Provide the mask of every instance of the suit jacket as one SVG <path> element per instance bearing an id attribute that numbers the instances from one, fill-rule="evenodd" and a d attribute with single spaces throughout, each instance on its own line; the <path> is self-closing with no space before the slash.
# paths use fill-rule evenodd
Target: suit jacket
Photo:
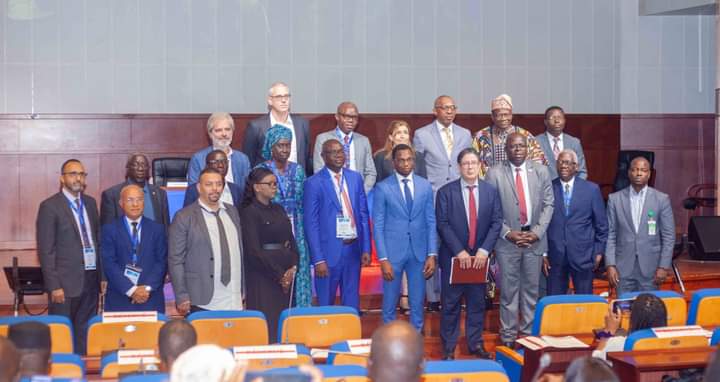
<path id="1" fill-rule="evenodd" d="M 212 250 L 209 232 L 199 202 L 195 202 L 177 212 L 170 227 L 168 243 L 168 268 L 177 304 L 190 300 L 192 305 L 205 305 L 210 302 L 214 291 L 213 279 L 214 275 L 214 266 L 211 260 Z M 242 239 L 240 217 L 237 209 L 230 205 L 225 204 L 226 210 L 235 226 L 242 255 Z"/>
<path id="2" fill-rule="evenodd" d="M 469 225 L 461 188 L 462 184 L 460 178 L 441 187 L 437 192 L 436 199 L 437 228 L 440 235 L 441 243 L 439 253 L 440 266 L 444 269 L 451 269 L 451 259 L 465 249 L 472 257 L 481 248 L 490 253 L 494 249 L 503 225 L 503 214 L 500 196 L 496 188 L 483 180 L 478 181 L 478 190 L 476 232 L 475 247 L 468 248 L 469 234 Z"/>
<path id="3" fill-rule="evenodd" d="M 652 277 L 658 267 L 670 268 L 675 240 L 675 225 L 672 209 L 668 195 L 648 186 L 638 231 L 634 229 L 630 199 L 631 186 L 614 193 L 610 194 L 607 210 L 608 218 L 608 237 L 605 255 L 605 266 L 616 266 L 621 278 L 629 276 L 634 268 L 635 257 L 637 256 L 642 274 L 646 277 Z M 648 219 L 651 211 L 656 220 L 656 235 L 649 236 Z"/>
<path id="4" fill-rule="evenodd" d="M 391 159 L 386 158 L 386 153 L 385 149 L 380 151 L 376 152 L 373 158 L 376 170 L 376 184 L 390 176 L 395 174 L 394 165 Z M 423 155 L 416 152 L 415 159 L 415 165 L 413 173 L 427 180 L 427 174 L 426 167 Z"/>
<path id="5" fill-rule="evenodd" d="M 577 177 L 584 179 L 587 179 L 587 172 L 586 163 L 582 146 L 579 139 L 563 132 L 563 148 L 572 150 L 577 154 L 578 160 L 578 168 Z M 547 133 L 539 134 L 535 138 L 538 142 L 548 162 L 549 171 L 552 179 L 558 178 L 556 162 L 552 148 L 552 144 L 549 139 Z"/>
<path id="6" fill-rule="evenodd" d="M 248 157 L 241 151 L 233 149 L 232 155 L 229 157 L 232 165 L 233 182 L 243 188 L 250 171 L 250 163 Z M 205 167 L 206 159 L 207 155 L 214 150 L 212 146 L 209 146 L 195 153 L 190 160 L 187 177 L 189 183 L 197 183 L 199 180 L 199 175 Z"/>
<path id="7" fill-rule="evenodd" d="M 235 207 L 239 208 L 243 200 L 244 194 L 244 190 L 235 183 L 226 182 L 225 186 L 229 188 L 233 201 Z M 197 188 L 197 182 L 189 185 L 186 189 L 184 198 L 183 207 L 185 207 L 197 201 L 199 197 L 199 194 Z"/>
<path id="8" fill-rule="evenodd" d="M 413 145 L 416 151 L 424 156 L 427 174 L 427 178 L 432 185 L 433 193 L 437 192 L 438 189 L 449 182 L 459 178 L 457 162 L 457 155 L 465 148 L 471 147 L 472 143 L 471 131 L 452 123 L 453 145 L 452 154 L 448 157 L 445 147 L 437 127 L 436 121 L 423 127 L 415 132 L 413 141 Z"/>
<path id="9" fill-rule="evenodd" d="M 262 155 L 262 151 L 265 141 L 266 132 L 271 128 L 270 121 L 270 115 L 267 113 L 249 122 L 246 128 L 243 143 L 243 151 L 249 158 L 253 168 L 266 160 Z M 290 114 L 290 118 L 292 119 L 297 150 L 297 163 L 305 169 L 307 173 L 312 173 L 309 165 L 310 161 L 309 146 L 310 137 L 309 132 L 309 124 L 307 120 L 301 116 L 296 114 Z"/>
<path id="10" fill-rule="evenodd" d="M 528 224 L 531 230 L 540 239 L 529 248 L 532 252 L 539 255 L 547 252 L 547 244 L 546 231 L 553 215 L 554 199 L 551 180 L 546 166 L 533 161 L 526 161 L 529 195 L 524 196 L 530 198 L 532 211 L 532 219 Z M 508 160 L 491 167 L 486 176 L 486 181 L 498 189 L 502 203 L 502 208 L 504 220 L 501 237 L 505 237 L 511 230 L 517 231 L 521 229 L 519 217 L 518 198 L 515 186 L 515 175 Z M 496 250 L 509 252 L 518 250 L 516 245 L 502 238 L 496 245 Z"/>
<path id="11" fill-rule="evenodd" d="M 412 210 L 408 211 L 402 191 L 402 187 L 398 181 L 397 176 L 393 174 L 375 186 L 373 200 L 373 231 L 378 259 L 387 259 L 395 265 L 404 261 L 409 248 L 417 261 L 424 262 L 429 254 L 437 254 L 437 236 L 435 215 L 432 190 L 430 183 L 422 177 L 412 174 L 412 181 L 414 188 Z"/>
<path id="12" fill-rule="evenodd" d="M 554 210 L 552 219 L 548 227 L 547 234 L 549 247 L 548 252 L 549 261 L 553 264 L 562 263 L 565 257 L 570 267 L 579 271 L 593 269 L 595 255 L 604 253 L 608 235 L 607 217 L 602 194 L 597 184 L 585 180 L 576 176 L 573 185 L 568 215 L 566 217 L 563 197 L 564 192 L 561 180 L 557 178 L 553 181 L 554 203 Z"/>
<path id="13" fill-rule="evenodd" d="M 342 213 L 342 207 L 336 193 L 333 182 L 335 182 L 327 168 L 323 168 L 305 182 L 303 203 L 305 224 L 304 223 L 305 236 L 310 252 L 312 264 L 316 264 L 324 260 L 330 268 L 339 262 L 343 244 L 343 240 L 336 237 L 336 217 Z M 354 215 L 357 233 L 357 238 L 352 244 L 353 251 L 359 258 L 362 253 L 370 253 L 371 249 L 367 201 L 360 174 L 351 170 L 343 169 L 343 173 Z"/>
<path id="14" fill-rule="evenodd" d="M 62 288 L 67 297 L 78 297 L 82 293 L 85 274 L 83 248 L 81 235 L 68 200 L 61 190 L 40 204 L 36 222 L 36 230 L 37 250 L 42 269 L 45 287 L 48 292 Z M 102 260 L 99 248 L 98 233 L 100 225 L 96 203 L 95 199 L 82 193 L 82 200 L 88 215 L 90 226 L 90 232 L 96 251 L 96 266 L 100 276 L 98 280 L 103 280 L 102 269 Z"/>
<path id="15" fill-rule="evenodd" d="M 125 217 L 119 217 L 102 227 L 101 240 L 101 252 L 103 257 L 104 271 L 108 284 L 105 305 L 106 311 L 133 311 L 152 310 L 165 313 L 165 303 L 163 287 L 167 266 L 167 238 L 164 226 L 150 219 L 145 218 L 141 220 L 139 229 L 140 235 L 137 251 L 137 266 L 142 269 L 137 285 L 146 285 L 152 288 L 148 301 L 143 304 L 132 304 L 132 299 L 125 294 L 134 285 L 124 274 L 125 266 L 132 263 L 132 250 L 131 235 L 126 226 Z"/>
<path id="16" fill-rule="evenodd" d="M 129 180 L 125 182 L 115 185 L 102 192 L 101 197 L 101 203 L 100 218 L 102 225 L 109 224 L 117 218 L 125 215 L 119 205 L 120 193 L 123 187 L 132 183 Z M 155 218 L 154 220 L 167 228 L 170 223 L 167 194 L 166 191 L 159 187 L 148 183 L 147 185 L 150 192 L 150 197 Z"/>
<path id="17" fill-rule="evenodd" d="M 370 191 L 375 184 L 377 176 L 369 139 L 363 135 L 353 131 L 352 145 L 354 149 L 354 158 L 356 171 L 361 175 L 364 183 L 364 189 L 366 193 Z M 332 139 L 338 139 L 334 129 L 333 130 L 322 133 L 316 137 L 313 153 L 313 166 L 315 174 L 325 166 L 321 156 L 322 152 L 322 146 L 325 141 Z"/>

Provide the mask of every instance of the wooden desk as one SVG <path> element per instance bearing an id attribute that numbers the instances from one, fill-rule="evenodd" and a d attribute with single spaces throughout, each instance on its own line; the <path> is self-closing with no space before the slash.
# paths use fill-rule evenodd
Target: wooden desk
<path id="1" fill-rule="evenodd" d="M 571 362 L 576 358 L 590 356 L 595 348 L 593 345 L 594 335 L 590 334 L 580 334 L 574 336 L 591 347 L 584 348 L 546 348 L 537 350 L 525 349 L 524 354 L 524 361 L 522 369 L 521 378 L 521 382 L 530 382 L 540 365 L 540 358 L 546 353 L 551 354 L 551 364 L 544 370 L 543 374 L 548 373 L 564 373 Z"/>
<path id="2" fill-rule="evenodd" d="M 607 359 L 612 362 L 613 368 L 622 382 L 659 381 L 665 374 L 677 376 L 680 370 L 694 368 L 705 368 L 712 353 L 718 349 L 714 347 L 702 347 L 700 348 L 672 349 L 673 350 L 650 350 L 623 352 L 611 352 L 607 354 Z"/>

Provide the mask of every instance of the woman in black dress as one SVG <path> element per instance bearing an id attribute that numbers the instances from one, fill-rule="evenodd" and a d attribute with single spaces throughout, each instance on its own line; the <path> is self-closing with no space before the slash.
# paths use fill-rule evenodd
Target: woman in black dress
<path id="1" fill-rule="evenodd" d="M 288 307 L 291 301 L 292 289 L 298 258 L 298 253 L 290 221 L 283 207 L 271 201 L 277 191 L 277 180 L 272 171 L 264 168 L 255 168 L 248 177 L 241 216 L 244 254 L 246 262 L 247 309 L 262 311 L 267 318 L 270 344 L 276 342 L 278 320 L 282 310 Z"/>

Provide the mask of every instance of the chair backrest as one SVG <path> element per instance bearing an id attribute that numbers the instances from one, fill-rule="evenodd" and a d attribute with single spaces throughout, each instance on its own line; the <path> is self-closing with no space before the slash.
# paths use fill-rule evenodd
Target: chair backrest
<path id="1" fill-rule="evenodd" d="M 362 382 L 369 381 L 366 368 L 354 365 L 315 365 L 322 373 L 324 382 L 337 382 L 341 381 L 350 382 Z M 298 376 L 302 375 L 297 367 L 287 367 L 285 368 L 275 368 L 266 370 L 261 373 L 262 376 L 281 375 L 290 377 L 291 376 Z"/>
<path id="2" fill-rule="evenodd" d="M 153 183 L 158 186 L 166 186 L 169 181 L 182 182 L 186 182 L 190 158 L 170 157 L 164 158 L 157 158 L 152 161 L 152 167 Z"/>
<path id="3" fill-rule="evenodd" d="M 537 303 L 532 330 L 532 335 L 569 335 L 581 333 L 592 333 L 593 329 L 604 327 L 604 318 L 608 310 L 607 302 L 604 298 L 594 295 L 557 295 L 544 297 Z"/>
<path id="4" fill-rule="evenodd" d="M 720 288 L 714 288 L 712 289 L 704 289 L 698 290 L 693 293 L 689 311 L 687 325 L 714 326 L 720 326 Z"/>
<path id="5" fill-rule="evenodd" d="M 278 358 L 256 359 L 247 360 L 249 370 L 266 370 L 280 368 L 294 367 L 305 364 L 313 364 L 313 359 L 310 350 L 306 347 L 302 345 L 296 345 L 297 351 L 297 358 Z"/>
<path id="6" fill-rule="evenodd" d="M 115 350 L 108 353 L 101 358 L 100 369 L 100 375 L 102 379 L 111 378 L 116 379 L 121 374 L 135 373 L 140 371 L 140 364 L 119 364 L 118 359 L 118 354 Z"/>
<path id="7" fill-rule="evenodd" d="M 659 338 L 654 334 L 653 329 L 644 329 L 633 332 L 626 338 L 623 351 L 646 350 L 673 349 L 678 348 L 701 347 L 708 346 L 708 339 L 704 336 L 681 336 L 675 337 Z"/>
<path id="8" fill-rule="evenodd" d="M 154 373 L 152 374 L 138 374 L 125 376 L 119 380 L 121 382 L 165 382 L 169 381 L 169 375 L 165 373 Z"/>
<path id="9" fill-rule="evenodd" d="M 369 356 L 368 354 L 350 354 L 351 350 L 346 340 L 334 344 L 330 346 L 327 362 L 328 365 L 355 365 L 365 367 L 367 367 L 367 364 Z"/>
<path id="10" fill-rule="evenodd" d="M 268 328 L 266 318 L 262 312 L 251 310 L 243 311 L 203 311 L 190 314 L 187 319 L 195 329 L 197 333 L 198 344 L 215 344 L 224 348 L 229 348 L 236 346 L 267 345 L 269 340 L 268 337 Z"/>
<path id="11" fill-rule="evenodd" d="M 661 299 L 665 305 L 668 314 L 667 321 L 667 326 L 681 326 L 686 325 L 687 319 L 687 303 L 682 295 L 674 291 L 656 290 L 657 291 L 634 292 L 624 293 L 619 297 L 623 299 L 628 298 L 633 298 L 643 293 L 649 293 L 654 295 Z M 622 327 L 629 328 L 629 318 L 625 318 L 622 323 Z"/>
<path id="12" fill-rule="evenodd" d="M 55 353 L 51 355 L 51 363 L 50 376 L 54 378 L 85 378 L 85 364 L 79 355 L 72 353 Z"/>
<path id="13" fill-rule="evenodd" d="M 425 369 L 421 379 L 424 382 L 442 382 L 449 381 L 480 382 L 508 382 L 509 379 L 504 369 L 499 363 L 488 360 L 455 360 L 451 361 L 427 361 L 425 364 Z"/>
<path id="14" fill-rule="evenodd" d="M 278 342 L 283 343 L 300 343 L 310 347 L 328 347 L 337 342 L 345 340 L 361 338 L 361 325 L 358 313 L 354 308 L 343 306 L 323 306 L 321 307 L 306 307 L 286 309 L 281 313 L 278 326 Z"/>
<path id="15" fill-rule="evenodd" d="M 103 352 L 114 351 L 121 349 L 157 349 L 159 331 L 161 327 L 168 319 L 164 314 L 158 313 L 156 322 L 131 322 L 103 323 L 102 316 L 98 315 L 93 317 L 88 323 L 87 346 L 87 356 L 100 356 Z"/>
<path id="16" fill-rule="evenodd" d="M 50 329 L 51 339 L 51 353 L 74 353 L 73 338 L 73 331 L 71 322 L 67 317 L 55 315 L 48 315 L 46 316 L 26 316 L 14 317 L 10 316 L 0 317 L 0 336 L 6 337 L 8 332 L 9 326 L 16 323 L 28 321 L 36 321 L 44 323 L 48 325 Z"/>
<path id="17" fill-rule="evenodd" d="M 716 346 L 720 345 L 720 327 L 719 327 L 714 330 L 710 341 L 710 345 L 712 346 Z"/>
<path id="18" fill-rule="evenodd" d="M 650 164 L 651 171 L 654 171 L 654 152 L 650 151 L 632 150 L 621 150 L 618 154 L 617 169 L 614 184 L 614 190 L 617 191 L 625 188 L 630 185 L 628 173 L 632 160 L 641 156 L 646 158 Z"/>

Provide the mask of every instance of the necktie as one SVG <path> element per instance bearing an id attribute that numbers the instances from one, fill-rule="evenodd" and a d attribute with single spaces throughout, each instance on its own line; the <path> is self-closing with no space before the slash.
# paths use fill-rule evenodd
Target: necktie
<path id="1" fill-rule="evenodd" d="M 90 248 L 91 246 L 90 240 L 88 235 L 87 228 L 84 216 L 84 208 L 81 204 L 80 198 L 76 198 L 75 202 L 77 209 L 78 218 L 80 225 L 82 243 L 84 248 Z"/>
<path id="2" fill-rule="evenodd" d="M 404 184 L 404 193 L 406 205 L 409 214 L 412 210 L 413 202 L 413 199 L 411 191 L 408 184 L 409 183 L 409 179 L 401 179 Z"/>
<path id="3" fill-rule="evenodd" d="M 453 145 L 453 141 L 452 132 L 450 127 L 444 127 L 443 130 L 446 140 L 446 144 L 445 146 L 448 157 L 452 156 Z"/>
<path id="4" fill-rule="evenodd" d="M 349 139 L 350 139 L 348 135 L 344 135 L 344 145 L 343 145 L 345 156 L 345 163 L 344 167 L 349 169 L 350 165 L 350 150 Z"/>
<path id="5" fill-rule="evenodd" d="M 137 260 L 135 258 L 137 255 L 138 230 L 137 228 L 138 226 L 138 222 L 131 222 L 132 228 L 132 250 L 133 260 L 134 264 Z"/>
<path id="6" fill-rule="evenodd" d="M 225 229 L 222 220 L 220 216 L 220 209 L 214 213 L 217 222 L 220 240 L 221 252 L 221 280 L 222 284 L 226 286 L 229 284 L 231 276 L 230 261 L 230 253 L 228 241 Z"/>
<path id="7" fill-rule="evenodd" d="M 352 206 L 349 199 L 346 188 L 343 187 L 342 180 L 340 174 L 335 174 L 335 176 L 338 186 L 342 191 L 341 195 L 343 204 L 348 212 L 349 217 L 351 221 L 351 227 L 355 227 L 354 215 L 353 213 Z"/>
<path id="8" fill-rule="evenodd" d="M 554 139 L 553 152 L 555 160 L 557 160 L 559 156 L 561 149 L 560 151 L 559 144 L 560 139 L 561 138 L 557 137 L 552 138 Z"/>
<path id="9" fill-rule="evenodd" d="M 477 222 L 477 210 L 475 198 L 474 193 L 474 188 L 477 186 L 471 185 L 472 186 L 467 186 L 469 194 L 469 200 L 468 207 L 469 215 L 468 213 L 469 221 L 469 231 L 468 246 L 470 250 L 474 250 L 476 242 Z"/>
<path id="10" fill-rule="evenodd" d="M 567 217 L 569 214 L 569 210 L 571 195 L 570 190 L 570 186 L 569 184 L 565 184 L 564 192 L 563 197 L 564 200 L 565 214 Z"/>
<path id="11" fill-rule="evenodd" d="M 516 173 L 515 184 L 518 197 L 519 207 L 519 217 L 521 226 L 525 226 L 528 222 L 527 221 L 527 208 L 525 200 L 524 188 L 522 179 L 521 175 L 521 171 L 520 167 L 515 169 Z"/>

